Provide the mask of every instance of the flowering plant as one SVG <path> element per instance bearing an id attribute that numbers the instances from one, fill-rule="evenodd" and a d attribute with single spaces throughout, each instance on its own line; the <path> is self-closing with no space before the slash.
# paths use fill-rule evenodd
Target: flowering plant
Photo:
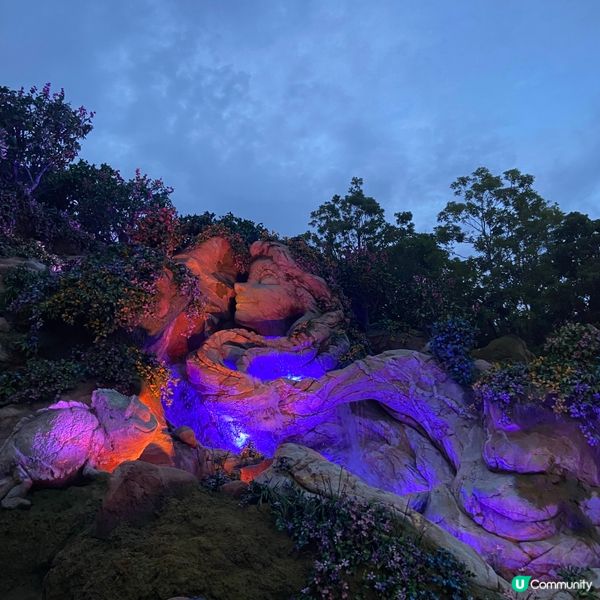
<path id="1" fill-rule="evenodd" d="M 330 498 L 308 495 L 294 487 L 278 491 L 254 484 L 261 499 L 269 502 L 278 528 L 285 531 L 293 538 L 298 549 L 310 548 L 318 553 L 310 582 L 300 593 L 300 600 L 343 599 L 370 597 L 374 594 L 379 598 L 406 598 L 417 597 L 426 599 L 445 598 L 457 600 L 471 598 L 468 592 L 470 575 L 466 569 L 444 550 L 426 547 L 416 534 L 412 534 L 401 518 L 394 516 L 383 506 L 365 503 L 347 495 L 335 495 Z"/>
<path id="2" fill-rule="evenodd" d="M 430 348 L 433 355 L 455 381 L 463 385 L 468 385 L 472 383 L 474 378 L 473 362 L 470 355 L 475 343 L 475 330 L 470 322 L 462 318 L 451 318 L 445 321 L 439 321 L 433 324 L 431 331 Z"/>

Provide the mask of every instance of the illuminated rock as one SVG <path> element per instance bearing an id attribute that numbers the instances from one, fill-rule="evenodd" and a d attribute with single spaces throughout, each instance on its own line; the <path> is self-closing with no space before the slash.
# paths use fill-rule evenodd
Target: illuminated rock
<path id="1" fill-rule="evenodd" d="M 284 484 L 293 484 L 306 492 L 327 496 L 342 494 L 357 498 L 367 503 L 375 503 L 383 505 L 393 512 L 422 537 L 424 542 L 435 547 L 443 548 L 464 564 L 474 575 L 474 584 L 483 590 L 497 592 L 508 589 L 508 583 L 500 578 L 488 564 L 479 556 L 477 552 L 448 533 L 443 529 L 428 521 L 408 506 L 407 499 L 369 486 L 343 468 L 328 461 L 318 453 L 306 447 L 294 444 L 283 444 L 275 453 L 273 466 L 257 477 L 256 482 L 276 487 L 281 490 Z"/>
<path id="2" fill-rule="evenodd" d="M 486 402 L 485 411 L 485 419 L 487 436 L 483 448 L 483 455 L 489 467 L 493 469 L 521 473 L 568 473 L 572 476 L 593 486 L 600 486 L 600 448 L 590 446 L 576 423 L 561 416 L 546 408 L 539 406 L 516 407 L 510 420 L 503 419 L 499 409 Z"/>
<path id="3" fill-rule="evenodd" d="M 151 411 L 134 396 L 126 397 L 113 390 L 97 390 L 93 393 L 91 406 L 82 403 L 62 401 L 39 411 L 19 422 L 0 450 L 0 475 L 5 477 L 0 482 L 0 496 L 3 506 L 8 508 L 30 504 L 23 497 L 33 484 L 49 486 L 64 485 L 83 473 L 98 470 L 111 471 L 124 461 L 137 458 L 157 433 L 157 421 Z"/>
<path id="4" fill-rule="evenodd" d="M 202 296 L 203 309 L 200 315 L 187 310 L 191 300 L 179 292 L 173 273 L 167 268 L 157 283 L 156 306 L 152 313 L 141 322 L 151 339 L 150 348 L 160 357 L 171 361 L 184 358 L 193 346 L 192 340 L 203 337 L 207 328 L 211 333 L 220 321 L 232 318 L 230 307 L 234 292 L 234 286 L 238 273 L 230 243 L 222 238 L 214 237 L 174 257 L 176 261 L 185 265 L 196 279 Z"/>
<path id="5" fill-rule="evenodd" d="M 252 260 L 247 283 L 235 283 L 236 306 L 235 319 L 238 324 L 251 329 L 263 335 L 285 335 L 293 323 L 303 316 L 320 314 L 329 311 L 335 300 L 325 282 L 320 278 L 301 269 L 293 259 L 288 249 L 282 244 L 271 242 L 255 242 L 250 249 Z"/>
<path id="6" fill-rule="evenodd" d="M 469 393 L 449 379 L 431 357 L 412 351 L 392 351 L 360 360 L 343 369 L 330 371 L 319 377 L 296 379 L 281 377 L 269 381 L 226 365 L 227 350 L 217 344 L 209 344 L 187 360 L 190 383 L 202 399 L 197 409 L 209 411 L 221 425 L 219 444 L 234 447 L 251 440 L 260 451 L 271 457 L 279 444 L 290 441 L 310 445 L 376 487 L 391 491 L 408 500 L 410 506 L 480 552 L 483 557 L 507 573 L 535 562 L 539 574 L 551 575 L 564 565 L 575 565 L 583 557 L 591 567 L 600 563 L 600 548 L 596 542 L 600 533 L 593 523 L 595 503 L 581 504 L 586 493 L 573 494 L 571 483 L 557 472 L 519 473 L 490 469 L 490 456 L 482 457 L 487 438 L 480 417 L 471 410 Z M 573 548 L 572 558 L 567 552 L 548 553 L 548 540 L 554 540 L 562 549 Z M 583 438 L 573 443 L 584 455 L 588 450 Z M 576 515 L 585 520 L 585 510 L 591 515 L 583 528 Z M 235 365 L 245 364 L 242 348 Z M 585 491 L 585 477 L 577 485 Z M 557 456 L 552 464 L 561 464 Z"/>

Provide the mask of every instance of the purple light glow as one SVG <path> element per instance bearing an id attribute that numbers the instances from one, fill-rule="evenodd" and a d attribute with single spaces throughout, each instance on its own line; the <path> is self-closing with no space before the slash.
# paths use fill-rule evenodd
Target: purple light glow
<path id="1" fill-rule="evenodd" d="M 326 373 L 326 369 L 319 357 L 315 358 L 312 354 L 308 355 L 289 353 L 277 352 L 254 357 L 248 366 L 247 373 L 252 376 L 265 382 L 272 381 L 281 378 L 285 378 L 294 381 L 299 381 L 308 377 L 317 379 L 321 377 Z"/>

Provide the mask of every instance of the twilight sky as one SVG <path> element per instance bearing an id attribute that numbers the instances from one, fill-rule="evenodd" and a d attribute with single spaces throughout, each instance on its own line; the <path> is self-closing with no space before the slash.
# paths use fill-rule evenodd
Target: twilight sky
<path id="1" fill-rule="evenodd" d="M 67 101 L 96 111 L 95 128 L 84 143 L 82 157 L 96 163 L 106 162 L 131 177 L 136 167 L 176 188 L 172 199 L 181 212 L 233 212 L 289 235 L 306 231 L 310 211 L 336 193 L 345 193 L 352 176 L 362 176 L 366 192 L 379 200 L 391 220 L 398 210 L 412 210 L 418 230 L 432 230 L 437 214 L 451 197 L 450 182 L 482 165 L 498 173 L 514 166 L 537 177 L 537 190 L 566 210 L 578 210 L 600 218 L 600 0 L 394 0 L 373 2 L 314 0 L 183 0 L 23 1 L 0 0 L 0 84 L 15 88 L 49 82 L 66 90 Z"/>

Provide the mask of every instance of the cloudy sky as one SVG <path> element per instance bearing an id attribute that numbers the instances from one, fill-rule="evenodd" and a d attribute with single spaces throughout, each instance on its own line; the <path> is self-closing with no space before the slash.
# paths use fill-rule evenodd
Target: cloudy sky
<path id="1" fill-rule="evenodd" d="M 483 165 L 498 173 L 514 166 L 537 177 L 537 190 L 566 210 L 579 210 L 600 218 L 600 0 L 423 0 L 363 1 L 296 0 L 268 1 L 137 0 L 0 2 L 0 83 L 14 88 L 49 82 L 66 90 L 68 101 L 96 110 L 95 128 L 83 145 L 82 157 L 96 163 L 107 162 L 129 177 L 137 167 L 175 187 L 174 201 L 181 212 L 233 212 L 289 235 L 306 230 L 310 211 L 336 193 L 345 193 L 352 176 L 362 176 L 366 192 L 380 200 L 389 218 L 398 210 L 412 210 L 419 230 L 432 230 L 438 212 L 451 197 L 449 183 Z"/>

